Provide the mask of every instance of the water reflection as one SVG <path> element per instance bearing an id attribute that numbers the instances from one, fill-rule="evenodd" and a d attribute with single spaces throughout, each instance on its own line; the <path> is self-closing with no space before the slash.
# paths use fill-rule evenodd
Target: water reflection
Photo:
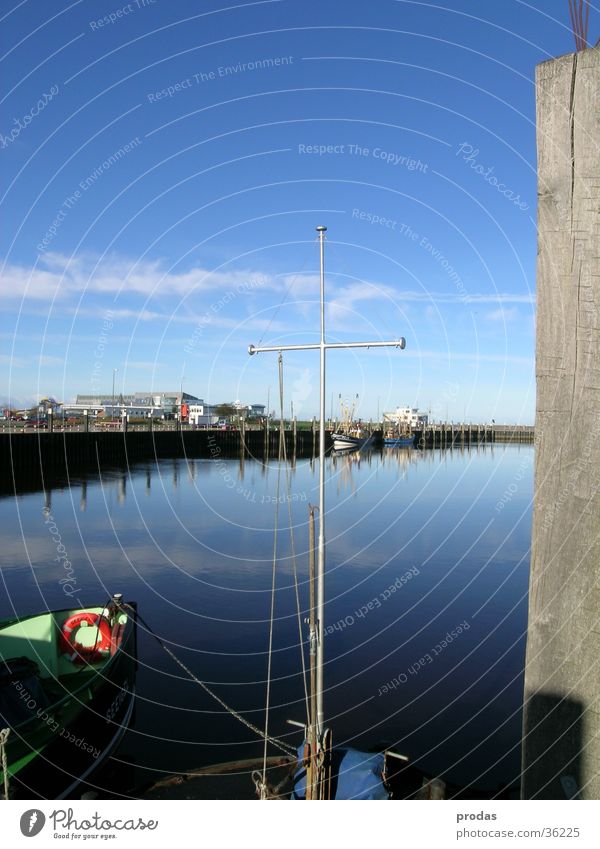
<path id="1" fill-rule="evenodd" d="M 518 749 L 529 552 L 532 452 L 529 446 L 420 451 L 404 448 L 327 459 L 327 514 L 326 707 L 339 743 L 348 739 L 368 747 L 385 742 L 408 751 L 427 771 L 442 772 L 458 784 L 473 782 L 490 787 L 513 781 L 519 770 Z M 51 513 L 73 570 L 73 585 L 83 606 L 118 590 L 138 602 L 145 619 L 176 647 L 184 662 L 236 707 L 260 724 L 263 710 L 274 525 L 279 525 L 273 699 L 274 733 L 290 734 L 286 719 L 302 719 L 303 685 L 300 670 L 292 555 L 296 554 L 303 618 L 307 611 L 308 504 L 317 502 L 318 463 L 302 459 L 286 474 L 272 461 L 218 457 L 165 461 L 73 479 L 70 486 L 0 500 L 3 587 L 0 593 L 0 616 L 65 606 L 60 560 L 44 517 Z M 180 675 L 147 635 L 141 633 L 138 716 L 119 756 L 149 770 L 173 770 L 255 753 L 257 746 L 249 735 Z"/>

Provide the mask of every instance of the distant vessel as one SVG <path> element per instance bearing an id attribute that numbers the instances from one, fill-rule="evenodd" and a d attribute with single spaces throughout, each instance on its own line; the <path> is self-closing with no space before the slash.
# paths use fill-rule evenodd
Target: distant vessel
<path id="1" fill-rule="evenodd" d="M 399 427 L 388 427 L 384 433 L 383 442 L 385 446 L 392 447 L 411 447 L 414 443 L 414 436 L 408 427 L 401 428 Z"/>
<path id="2" fill-rule="evenodd" d="M 414 435 L 408 436 L 385 436 L 383 441 L 385 446 L 392 447 L 411 447 L 414 443 Z"/>
<path id="3" fill-rule="evenodd" d="M 364 446 L 367 440 L 367 437 L 362 435 L 362 430 L 358 427 L 346 433 L 342 432 L 337 432 L 332 434 L 333 446 L 336 451 L 354 451 Z"/>
<path id="4" fill-rule="evenodd" d="M 340 398 L 342 413 L 342 420 L 338 429 L 332 433 L 333 446 L 335 451 L 354 451 L 364 446 L 369 438 L 369 435 L 364 433 L 361 422 L 353 422 L 353 416 L 358 396 L 357 394 L 351 406 L 344 404 Z"/>

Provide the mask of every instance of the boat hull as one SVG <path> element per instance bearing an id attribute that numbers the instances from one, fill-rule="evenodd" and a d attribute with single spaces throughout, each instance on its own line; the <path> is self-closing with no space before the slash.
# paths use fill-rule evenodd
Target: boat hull
<path id="1" fill-rule="evenodd" d="M 357 450 L 363 446 L 366 442 L 367 438 L 348 435 L 338 433 L 334 433 L 332 436 L 333 446 L 336 451 L 348 451 Z"/>
<path id="2" fill-rule="evenodd" d="M 414 435 L 409 437 L 400 437 L 396 438 L 390 437 L 386 437 L 383 441 L 385 446 L 390 447 L 408 447 L 414 445 Z"/>
<path id="3" fill-rule="evenodd" d="M 70 697 L 42 707 L 32 704 L 36 699 L 29 699 L 28 707 L 36 717 L 32 728 L 30 721 L 11 728 L 7 746 L 9 769 L 9 794 L 11 799 L 58 799 L 67 798 L 76 792 L 81 782 L 89 778 L 104 760 L 113 752 L 130 723 L 134 706 L 137 663 L 136 626 L 134 611 L 132 605 L 128 612 L 128 619 L 119 648 L 113 656 L 97 671 L 83 667 L 77 675 L 81 675 L 81 681 L 71 688 Z"/>

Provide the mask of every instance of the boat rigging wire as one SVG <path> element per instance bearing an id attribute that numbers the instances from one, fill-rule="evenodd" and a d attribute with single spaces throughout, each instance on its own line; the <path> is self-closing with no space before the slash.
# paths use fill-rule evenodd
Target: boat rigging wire
<path id="1" fill-rule="evenodd" d="M 268 654 L 266 684 L 265 721 L 262 782 L 257 787 L 262 801 L 267 798 L 266 792 L 267 754 L 269 736 L 268 734 L 270 711 L 270 696 L 274 618 L 276 582 L 277 549 L 278 539 L 279 499 L 281 471 L 281 463 L 279 463 L 277 477 L 274 529 L 273 556 L 272 561 L 271 601 L 270 616 Z"/>
<path id="2" fill-rule="evenodd" d="M 274 528 L 274 535 L 272 569 L 271 603 L 269 633 L 269 644 L 268 653 L 264 740 L 262 780 L 255 779 L 255 784 L 261 799 L 267 799 L 267 753 L 269 736 L 268 732 L 269 724 L 272 653 L 275 606 L 276 576 L 279 512 L 281 481 L 281 472 L 282 462 L 285 469 L 286 487 L 286 495 L 290 495 L 290 484 L 284 424 L 284 393 L 283 358 L 280 351 L 278 358 L 279 391 L 280 411 L 280 430 Z M 299 636 L 299 644 L 301 657 L 305 702 L 307 717 L 307 725 L 310 720 L 310 712 L 305 659 L 303 645 L 303 635 L 294 538 L 291 505 L 291 498 L 287 497 L 290 533 L 290 540 Z"/>
<path id="3" fill-rule="evenodd" d="M 146 629 L 149 634 L 154 637 L 159 644 L 178 666 L 184 670 L 190 678 L 202 688 L 229 713 L 249 729 L 262 738 L 264 737 L 264 732 L 240 714 L 220 697 L 204 682 L 199 679 L 166 645 L 163 641 L 137 611 L 136 614 L 138 619 Z M 276 747 L 287 754 L 297 755 L 294 747 L 281 740 L 270 736 L 269 741 Z M 130 605 L 122 605 L 125 607 L 134 610 Z"/>
<path id="4" fill-rule="evenodd" d="M 282 441 L 282 447 L 286 481 L 286 487 L 288 510 L 288 518 L 290 530 L 290 545 L 296 604 L 296 609 L 302 670 L 307 720 L 308 724 L 310 720 L 310 712 L 306 665 L 303 647 L 303 636 L 302 619 L 299 590 L 295 544 L 293 529 L 292 506 L 292 501 L 290 497 L 290 470 L 287 461 L 287 451 L 285 437 Z M 281 421 L 283 424 L 284 396 L 283 359 L 280 352 L 279 374 L 280 390 Z"/>

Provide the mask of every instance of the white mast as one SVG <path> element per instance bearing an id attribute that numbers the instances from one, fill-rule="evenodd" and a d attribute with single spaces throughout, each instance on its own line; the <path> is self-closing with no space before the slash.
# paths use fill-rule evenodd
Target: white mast
<path id="1" fill-rule="evenodd" d="M 319 469 L 319 520 L 317 578 L 317 601 L 316 605 L 317 625 L 317 679 L 316 684 L 317 720 L 317 735 L 321 745 L 325 728 L 323 699 L 324 689 L 324 636 L 325 590 L 325 461 L 325 378 L 326 350 L 344 348 L 394 347 L 405 349 L 405 339 L 401 337 L 395 341 L 379 341 L 348 343 L 326 343 L 325 338 L 325 305 L 324 246 L 326 227 L 321 225 L 316 228 L 319 235 L 320 251 L 320 342 L 315 344 L 268 346 L 257 347 L 250 345 L 247 352 L 252 355 L 263 352 L 276 352 L 302 350 L 320 350 L 320 408 Z"/>

